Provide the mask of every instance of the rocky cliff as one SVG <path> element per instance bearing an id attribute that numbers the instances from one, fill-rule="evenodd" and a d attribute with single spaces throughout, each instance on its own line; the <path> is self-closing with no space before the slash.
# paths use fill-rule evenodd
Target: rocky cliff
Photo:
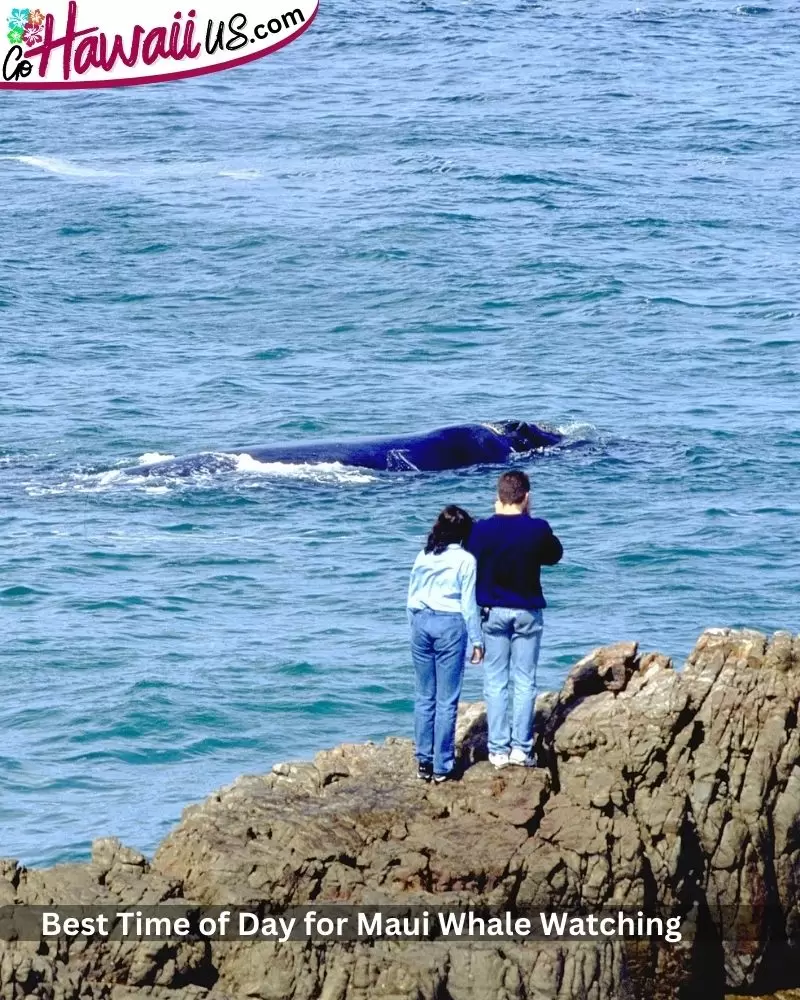
<path id="1" fill-rule="evenodd" d="M 91 862 L 34 872 L 0 861 L 0 904 L 143 904 L 163 901 L 275 907 L 308 903 L 480 903 L 514 910 L 639 907 L 690 916 L 697 933 L 674 945 L 624 940 L 463 942 L 82 941 L 0 943 L 0 997 L 218 1000 L 249 997 L 267 1000 L 573 1000 L 577 998 L 718 998 L 800 987 L 800 637 L 715 630 L 704 632 L 681 674 L 662 654 L 641 654 L 632 642 L 596 650 L 573 668 L 561 692 L 541 697 L 537 706 L 538 768 L 495 771 L 485 760 L 485 720 L 481 706 L 463 706 L 458 733 L 466 773 L 460 782 L 428 787 L 414 778 L 411 742 L 391 737 L 382 745 L 345 745 L 319 754 L 312 763 L 279 764 L 269 775 L 243 778 L 186 813 L 151 861 L 111 839 L 96 842 Z"/>

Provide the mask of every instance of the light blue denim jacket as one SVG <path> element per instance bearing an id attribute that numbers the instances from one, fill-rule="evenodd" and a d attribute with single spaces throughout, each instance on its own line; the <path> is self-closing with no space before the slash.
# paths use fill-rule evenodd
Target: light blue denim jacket
<path id="1" fill-rule="evenodd" d="M 484 645 L 479 611 L 475 597 L 476 575 L 477 564 L 474 556 L 457 544 L 451 544 L 440 554 L 420 552 L 416 559 L 411 572 L 407 603 L 409 622 L 414 611 L 426 609 L 444 612 L 461 613 L 466 624 L 470 643 L 474 646 Z"/>

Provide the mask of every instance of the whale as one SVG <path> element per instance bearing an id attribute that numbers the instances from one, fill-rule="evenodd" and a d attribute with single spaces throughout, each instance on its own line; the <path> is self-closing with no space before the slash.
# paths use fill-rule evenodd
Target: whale
<path id="1" fill-rule="evenodd" d="M 196 472 L 207 472 L 234 466 L 240 456 L 246 455 L 261 463 L 314 464 L 331 463 L 389 472 L 430 472 L 451 470 L 489 464 L 507 464 L 516 457 L 542 451 L 560 444 L 565 437 L 557 430 L 519 420 L 510 420 L 497 423 L 453 425 L 418 434 L 370 437 L 335 440 L 233 447 L 158 461 L 125 469 L 126 473 L 135 476 L 188 476 Z"/>

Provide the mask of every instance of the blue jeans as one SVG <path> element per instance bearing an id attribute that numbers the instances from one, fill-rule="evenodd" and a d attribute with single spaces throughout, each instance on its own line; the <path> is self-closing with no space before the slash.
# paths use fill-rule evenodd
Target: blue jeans
<path id="1" fill-rule="evenodd" d="M 416 676 L 415 693 L 415 731 L 416 757 L 420 764 L 432 764 L 435 774 L 447 774 L 453 769 L 455 756 L 455 733 L 457 712 L 464 672 L 467 643 L 467 630 L 462 614 L 426 610 L 414 611 L 411 624 L 412 656 Z"/>
<path id="2" fill-rule="evenodd" d="M 484 694 L 487 705 L 488 737 L 488 752 L 502 754 L 516 748 L 530 756 L 533 742 L 533 715 L 536 696 L 536 677 L 543 627 L 543 614 L 541 610 L 535 611 L 500 608 L 492 608 L 484 625 L 485 650 L 484 671 Z M 513 688 L 513 708 L 509 713 L 509 680 Z"/>

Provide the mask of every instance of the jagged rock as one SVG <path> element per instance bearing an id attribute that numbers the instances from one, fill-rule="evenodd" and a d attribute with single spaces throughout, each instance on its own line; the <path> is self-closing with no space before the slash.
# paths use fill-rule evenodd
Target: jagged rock
<path id="1" fill-rule="evenodd" d="M 38 872 L 0 861 L 0 903 L 171 903 L 290 906 L 306 903 L 469 903 L 526 911 L 610 907 L 657 908 L 695 919 L 699 937 L 656 947 L 647 942 L 290 942 L 17 942 L 0 946 L 0 999 L 215 1000 L 246 997 L 268 1000 L 547 1000 L 719 997 L 800 987 L 800 637 L 712 629 L 702 635 L 681 674 L 662 654 L 640 654 L 634 642 L 596 650 L 573 667 L 561 691 L 541 697 L 537 706 L 537 768 L 496 771 L 486 761 L 486 721 L 481 705 L 462 706 L 457 736 L 466 771 L 461 782 L 429 787 L 415 779 L 411 741 L 391 737 L 385 744 L 345 745 L 318 754 L 313 762 L 281 764 L 266 775 L 241 779 L 186 812 L 151 861 L 113 839 L 96 842 L 91 862 Z"/>

